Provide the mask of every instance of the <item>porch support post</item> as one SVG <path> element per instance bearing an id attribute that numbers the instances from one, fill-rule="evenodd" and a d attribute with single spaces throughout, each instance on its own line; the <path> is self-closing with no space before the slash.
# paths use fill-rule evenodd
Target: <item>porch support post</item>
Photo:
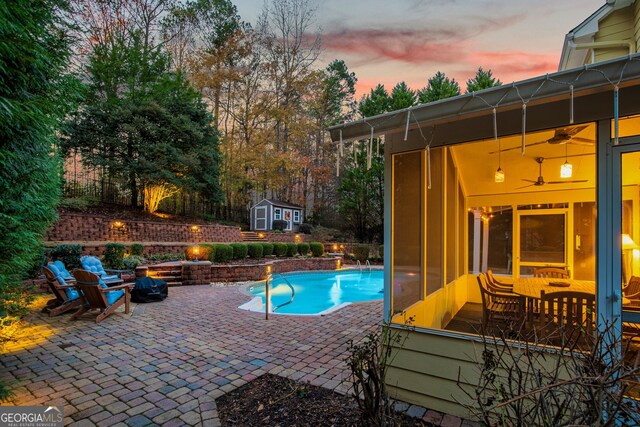
<path id="1" fill-rule="evenodd" d="M 489 231 L 489 220 L 487 219 L 482 220 L 483 239 L 482 244 L 482 264 L 481 271 L 485 273 L 488 269 L 488 253 Z"/>
<path id="2" fill-rule="evenodd" d="M 473 228 L 473 256 L 472 273 L 476 274 L 480 272 L 480 265 L 481 243 L 481 236 L 482 210 L 478 209 L 474 209 L 473 212 L 474 217 Z"/>

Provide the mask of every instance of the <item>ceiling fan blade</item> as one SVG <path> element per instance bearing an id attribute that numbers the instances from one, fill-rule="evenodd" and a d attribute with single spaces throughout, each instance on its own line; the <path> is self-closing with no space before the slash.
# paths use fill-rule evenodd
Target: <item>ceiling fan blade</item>
<path id="1" fill-rule="evenodd" d="M 517 146 L 503 149 L 500 152 L 503 152 L 515 150 L 520 150 L 522 146 L 520 145 Z M 526 148 L 530 148 L 530 147 L 538 145 L 544 144 L 548 141 L 539 141 L 541 142 L 537 142 L 529 144 L 526 145 Z M 492 152 L 487 153 L 489 154 L 497 154 L 498 152 L 499 151 L 494 151 Z"/>
<path id="2" fill-rule="evenodd" d="M 537 182 L 536 180 L 522 179 L 521 180 L 523 181 L 533 183 L 535 184 Z"/>
<path id="3" fill-rule="evenodd" d="M 545 160 L 547 160 L 562 159 L 574 157 L 589 156 L 593 156 L 596 154 L 594 153 L 580 153 L 582 154 L 577 154 L 565 155 L 559 156 L 545 157 Z"/>
<path id="4" fill-rule="evenodd" d="M 521 187 L 517 187 L 516 190 L 521 189 L 532 187 L 536 186 L 534 185 L 536 184 L 532 184 L 524 186 Z"/>
<path id="5" fill-rule="evenodd" d="M 588 182 L 588 180 L 566 180 L 564 181 L 549 181 L 545 183 L 548 184 L 557 184 L 574 183 L 581 183 Z"/>
<path id="6" fill-rule="evenodd" d="M 573 138 L 571 138 L 571 142 L 581 142 L 588 143 L 592 145 L 595 143 L 595 140 L 589 138 L 575 137 Z"/>
<path id="7" fill-rule="evenodd" d="M 576 139 L 572 139 L 568 141 L 567 142 L 567 143 L 573 145 L 586 146 L 593 147 L 595 143 L 591 142 L 587 142 L 577 141 Z"/>
<path id="8" fill-rule="evenodd" d="M 579 133 L 586 128 L 587 128 L 587 125 L 577 125 L 579 126 L 567 127 L 556 129 L 556 135 L 567 135 L 571 136 L 575 135 Z"/>

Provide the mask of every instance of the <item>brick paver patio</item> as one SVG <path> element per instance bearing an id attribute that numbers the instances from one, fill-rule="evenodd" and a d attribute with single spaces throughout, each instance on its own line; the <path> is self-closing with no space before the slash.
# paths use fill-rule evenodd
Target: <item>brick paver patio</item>
<path id="1" fill-rule="evenodd" d="M 69 314 L 51 318 L 37 313 L 30 319 L 38 332 L 28 339 L 19 341 L 23 348 L 15 348 L 0 357 L 0 379 L 15 382 L 18 386 L 12 405 L 64 405 L 65 425 L 120 425 L 141 426 L 154 424 L 167 426 L 182 425 L 218 425 L 215 398 L 267 372 L 344 392 L 348 389 L 346 367 L 343 361 L 349 340 L 362 338 L 376 326 L 382 317 L 382 302 L 353 304 L 327 316 L 273 316 L 266 322 L 261 314 L 236 309 L 249 298 L 236 287 L 194 286 L 170 289 L 169 298 L 163 302 L 135 306 L 131 315 L 125 315 L 122 309 L 99 324 L 89 320 L 69 321 Z"/>

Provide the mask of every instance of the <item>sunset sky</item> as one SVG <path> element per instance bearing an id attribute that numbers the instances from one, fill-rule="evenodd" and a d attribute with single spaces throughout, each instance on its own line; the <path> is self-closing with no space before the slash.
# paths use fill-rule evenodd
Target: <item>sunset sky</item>
<path id="1" fill-rule="evenodd" d="M 439 70 L 456 79 L 464 92 L 466 80 L 472 77 L 479 66 L 491 70 L 503 83 L 520 80 L 556 71 L 565 34 L 604 4 L 604 0 L 335 0 L 317 0 L 317 25 L 322 35 L 323 53 L 318 66 L 323 66 L 336 58 L 343 59 L 358 78 L 357 97 L 361 96 L 378 83 L 384 84 L 389 91 L 397 83 L 404 80 L 413 90 L 424 87 L 429 77 Z M 264 4 L 264 0 L 234 0 L 242 19 L 253 24 Z"/>

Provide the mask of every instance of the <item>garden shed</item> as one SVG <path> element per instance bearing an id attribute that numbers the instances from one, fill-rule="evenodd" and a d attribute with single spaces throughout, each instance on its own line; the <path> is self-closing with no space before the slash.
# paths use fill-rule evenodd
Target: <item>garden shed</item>
<path id="1" fill-rule="evenodd" d="M 250 212 L 250 226 L 252 231 L 266 231 L 273 230 L 273 222 L 279 220 L 285 221 L 284 231 L 292 231 L 297 232 L 303 220 L 302 212 L 303 210 L 302 206 L 272 199 L 264 199 L 252 206 Z"/>

